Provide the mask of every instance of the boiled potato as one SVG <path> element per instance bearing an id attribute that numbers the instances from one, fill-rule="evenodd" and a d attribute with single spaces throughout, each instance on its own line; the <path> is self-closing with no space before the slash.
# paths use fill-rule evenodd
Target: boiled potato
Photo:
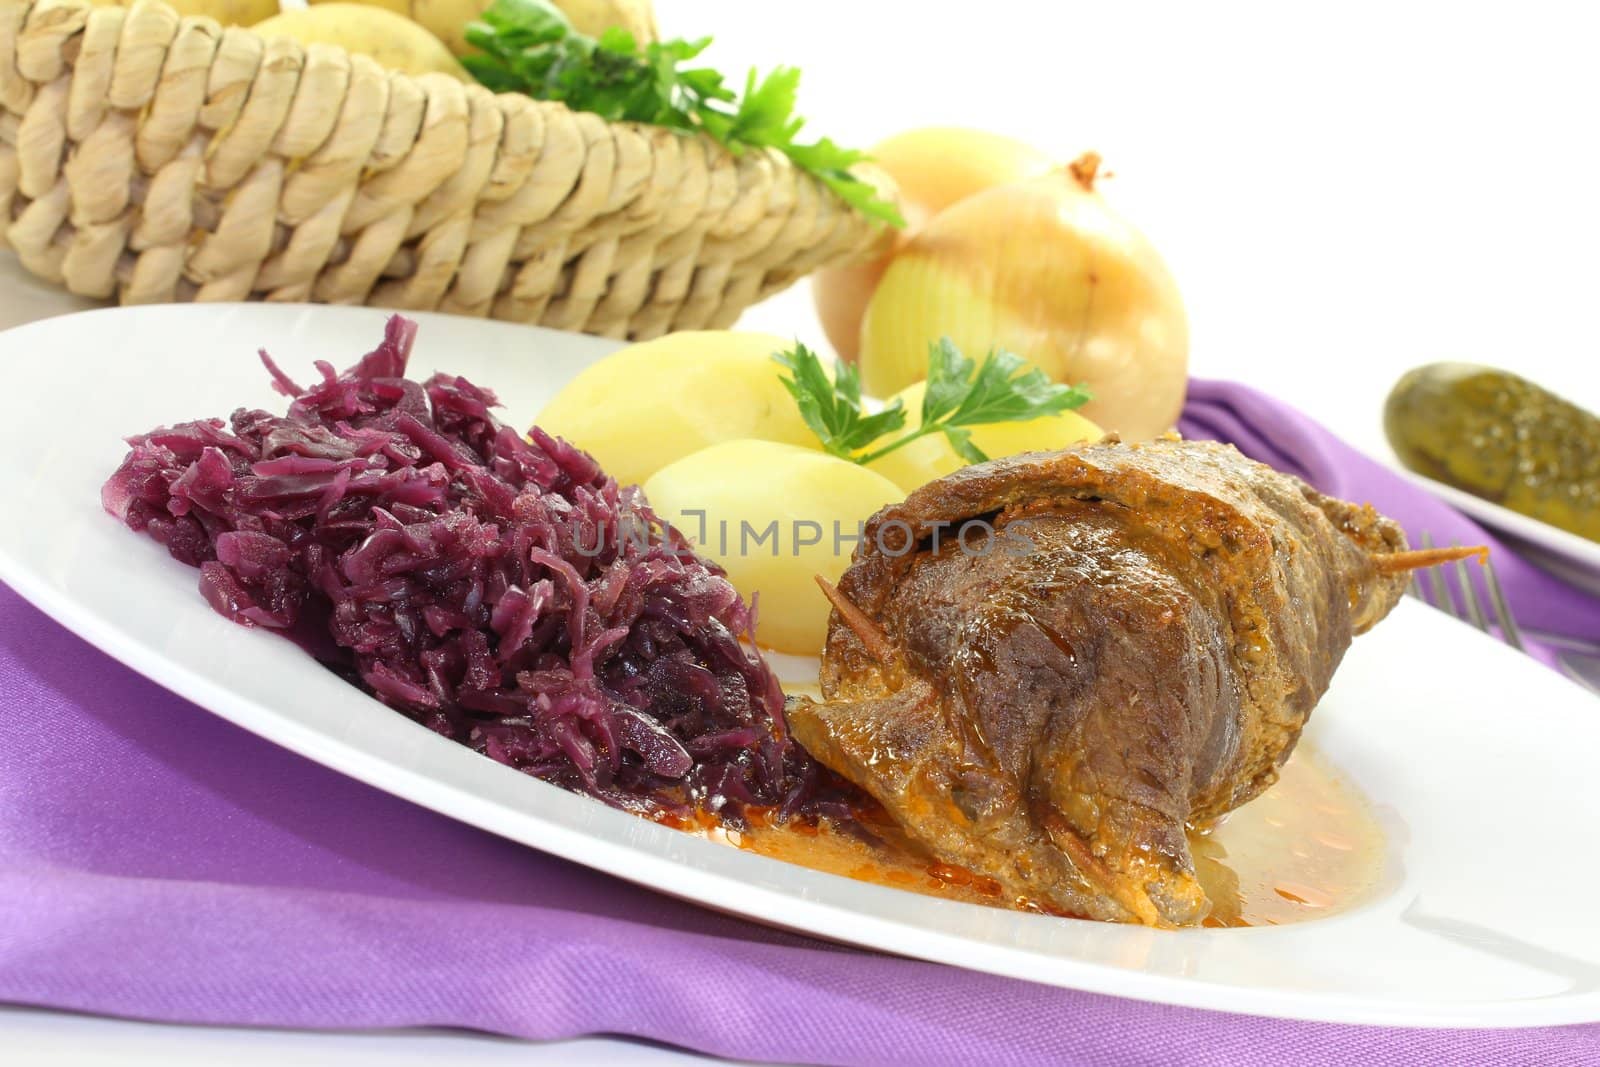
<path id="1" fill-rule="evenodd" d="M 1073 410 L 1024 422 L 995 423 L 972 428 L 971 442 L 992 459 L 1029 451 L 1053 451 L 1081 441 L 1100 439 L 1104 432 L 1095 424 Z M 893 481 L 907 493 L 959 469 L 967 463 L 956 453 L 942 432 L 923 437 L 873 462 L 869 467 Z M 927 384 L 920 382 L 903 389 L 891 399 L 900 399 L 908 413 L 907 427 L 899 436 L 910 433 L 921 424 L 920 415 Z"/>
<path id="2" fill-rule="evenodd" d="M 627 347 L 584 370 L 547 405 L 535 421 L 540 427 L 589 451 L 620 484 L 641 484 L 662 467 L 713 444 L 742 437 L 820 448 L 780 379 L 788 373 L 770 357 L 793 344 L 773 335 L 731 331 L 684 331 Z"/>
<path id="3" fill-rule="evenodd" d="M 862 523 L 882 507 L 904 496 L 893 482 L 861 466 L 815 450 L 767 441 L 743 439 L 723 442 L 691 454 L 658 471 L 643 487 L 654 510 L 694 542 L 699 553 L 720 563 L 741 595 L 758 598 L 757 642 L 782 653 L 819 655 L 825 639 L 830 606 L 815 583 L 815 575 L 836 583 L 847 566 Z"/>
<path id="4" fill-rule="evenodd" d="M 471 78 L 441 41 L 420 26 L 401 15 L 383 8 L 356 3 L 338 2 L 283 13 L 257 24 L 253 29 L 264 37 L 287 37 L 305 44 L 320 43 L 341 47 L 352 53 L 367 55 L 385 68 L 410 74 L 445 73 L 465 81 Z"/>

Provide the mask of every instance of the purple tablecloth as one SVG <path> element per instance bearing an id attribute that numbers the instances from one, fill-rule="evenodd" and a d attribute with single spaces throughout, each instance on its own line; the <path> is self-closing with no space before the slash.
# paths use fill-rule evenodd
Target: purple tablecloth
<path id="1" fill-rule="evenodd" d="M 1040 986 L 836 947 L 697 909 L 449 821 L 335 774 L 258 739 L 165 692 L 85 645 L 0 588 L 0 1000 L 159 1020 L 339 1029 L 443 1024 L 541 1038 L 604 1032 L 638 1035 L 727 1056 L 836 1064 L 1348 1064 L 1485 1063 L 1592 1064 L 1600 1061 L 1600 1025 L 1520 1032 L 1407 1031 L 1274 1021 L 1158 1006 Z M 1221 436 L 1338 494 L 1369 500 L 1443 542 L 1483 540 L 1483 532 L 1272 401 L 1237 386 L 1197 382 L 1184 427 L 1190 434 Z M 1501 553 L 1497 567 L 1526 623 L 1546 629 L 1600 636 L 1600 606 Z"/>

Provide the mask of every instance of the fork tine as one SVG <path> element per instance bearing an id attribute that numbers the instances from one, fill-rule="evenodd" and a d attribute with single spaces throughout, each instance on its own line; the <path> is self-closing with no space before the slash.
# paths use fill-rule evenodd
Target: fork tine
<path id="1" fill-rule="evenodd" d="M 1489 629 L 1481 601 L 1467 568 L 1465 561 L 1457 561 L 1452 566 L 1467 614 L 1467 618 L 1479 629 L 1487 633 Z"/>
<path id="2" fill-rule="evenodd" d="M 1424 590 L 1424 599 L 1433 606 L 1456 617 L 1460 617 L 1439 567 L 1433 567 L 1426 571 L 1428 583 Z M 1421 536 L 1421 546 L 1426 549 L 1435 547 L 1430 534 L 1424 530 Z"/>
<path id="3" fill-rule="evenodd" d="M 1439 606 L 1435 604 L 1433 593 L 1428 584 L 1422 581 L 1414 575 L 1409 583 L 1409 590 L 1411 594 L 1423 603 L 1435 608 Z"/>
<path id="4" fill-rule="evenodd" d="M 1524 643 L 1500 584 L 1490 561 L 1486 560 L 1482 566 L 1497 624 L 1506 643 L 1519 651 L 1525 651 Z"/>

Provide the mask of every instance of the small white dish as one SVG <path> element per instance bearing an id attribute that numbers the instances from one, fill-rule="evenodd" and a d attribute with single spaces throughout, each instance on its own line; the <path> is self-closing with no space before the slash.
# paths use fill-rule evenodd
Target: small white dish
<path id="1" fill-rule="evenodd" d="M 64 625 L 171 690 L 268 739 L 367 783 L 484 829 L 673 895 L 817 936 L 1039 982 L 1180 1005 L 1306 1019 L 1419 1026 L 1526 1026 L 1600 1020 L 1600 931 L 1591 892 L 1600 881 L 1600 853 L 1590 846 L 1600 821 L 1600 792 L 1591 787 L 1600 726 L 1591 696 L 1469 627 L 1408 601 L 1372 634 L 1358 639 L 1307 732 L 1317 749 L 1374 802 L 1391 835 L 1387 887 L 1367 904 L 1322 920 L 1277 927 L 1165 931 L 1064 919 L 961 904 L 817 873 L 665 828 L 519 774 L 427 731 L 347 685 L 280 636 L 227 623 L 197 595 L 196 574 L 101 511 L 98 489 L 124 453 L 121 436 L 250 404 L 282 409 L 254 355 L 265 346 L 291 375 L 303 375 L 315 357 L 343 366 L 376 343 L 385 315 L 366 308 L 189 305 L 94 311 L 0 333 L 0 484 L 7 490 L 0 532 L 0 577 Z M 464 375 L 499 392 L 508 422 L 522 426 L 565 380 L 615 345 L 601 340 L 462 318 L 424 314 L 412 372 L 421 378 L 437 368 Z"/>

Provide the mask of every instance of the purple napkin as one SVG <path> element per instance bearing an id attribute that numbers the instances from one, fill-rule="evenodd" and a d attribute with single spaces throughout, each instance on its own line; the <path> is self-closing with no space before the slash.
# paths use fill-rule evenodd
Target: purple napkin
<path id="1" fill-rule="evenodd" d="M 698 909 L 482 833 L 373 790 L 272 746 L 173 696 L 91 649 L 0 586 L 0 1000 L 157 1020 L 334 1029 L 437 1025 L 544 1038 L 604 1032 L 636 1035 L 730 1057 L 837 1064 L 1097 1064 L 1291 1062 L 1299 1064 L 1530 1063 L 1600 1063 L 1600 1025 L 1518 1032 L 1408 1031 L 1274 1021 L 1153 1005 L 1067 991 L 833 946 Z M 1481 533 L 1275 402 L 1235 386 L 1197 382 L 1186 430 L 1234 439 L 1249 452 L 1304 473 L 1325 489 L 1372 501 L 1443 539 L 1480 540 Z M 1551 629 L 1597 633 L 1600 606 L 1502 558 L 1499 570 L 1528 620 Z"/>

